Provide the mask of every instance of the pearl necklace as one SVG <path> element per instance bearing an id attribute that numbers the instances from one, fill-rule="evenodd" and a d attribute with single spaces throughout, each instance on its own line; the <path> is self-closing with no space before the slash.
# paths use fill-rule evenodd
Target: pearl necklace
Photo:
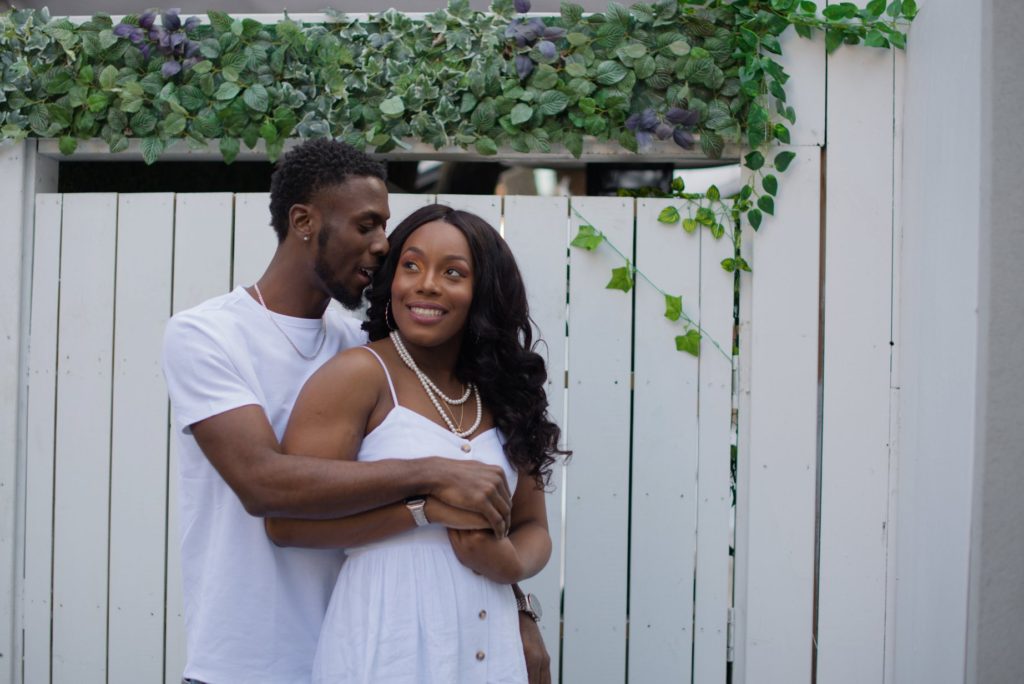
<path id="1" fill-rule="evenodd" d="M 295 351 L 305 360 L 315 360 L 323 348 L 327 335 L 325 318 L 321 316 L 321 322 L 320 341 L 312 355 L 308 355 L 303 352 L 299 348 L 285 331 L 279 325 L 266 305 L 258 284 L 254 283 L 253 287 L 257 295 L 259 302 L 264 309 L 270 321 L 286 339 Z"/>
<path id="2" fill-rule="evenodd" d="M 390 336 L 399 355 L 408 367 L 413 370 L 423 384 L 431 389 L 430 390 L 450 405 L 458 406 L 466 403 L 471 395 L 472 384 L 467 384 L 464 394 L 459 398 L 451 398 L 444 394 L 438 386 L 424 373 L 417 367 L 411 356 L 405 347 L 397 331 L 391 331 Z"/>
<path id="3" fill-rule="evenodd" d="M 475 432 L 482 421 L 482 402 L 480 394 L 473 383 L 467 383 L 465 396 L 460 401 L 453 401 L 446 397 L 416 364 L 414 360 L 402 341 L 398 331 L 391 331 L 390 337 L 399 356 L 409 369 L 413 371 L 419 380 L 428 397 L 451 432 L 461 438 L 467 437 Z M 466 402 L 471 394 L 475 395 L 476 413 L 476 418 L 473 424 L 465 431 L 458 430 L 453 421 L 444 410 L 438 395 L 449 404 L 460 404 Z"/>

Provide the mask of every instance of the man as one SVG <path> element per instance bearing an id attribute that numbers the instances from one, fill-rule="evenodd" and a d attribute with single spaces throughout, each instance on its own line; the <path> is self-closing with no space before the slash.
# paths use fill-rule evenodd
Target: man
<path id="1" fill-rule="evenodd" d="M 320 624 L 343 557 L 340 551 L 276 548 L 265 535 L 262 516 L 325 518 L 344 516 L 424 494 L 484 516 L 498 535 L 507 531 L 511 508 L 509 488 L 499 468 L 438 458 L 367 463 L 336 461 L 282 453 L 279 442 L 298 393 L 308 376 L 339 350 L 365 342 L 358 323 L 327 307 L 332 296 L 348 308 L 356 307 L 388 247 L 384 231 L 389 214 L 384 167 L 350 146 L 330 140 L 315 140 L 296 147 L 280 163 L 272 179 L 270 211 L 280 244 L 265 272 L 255 284 L 215 298 L 171 318 L 164 338 L 164 367 L 180 445 L 179 501 L 188 657 L 185 679 L 212 684 L 304 684 L 308 682 Z M 547 658 L 534 620 L 521 614 L 521 627 L 532 682 L 550 682 Z"/>

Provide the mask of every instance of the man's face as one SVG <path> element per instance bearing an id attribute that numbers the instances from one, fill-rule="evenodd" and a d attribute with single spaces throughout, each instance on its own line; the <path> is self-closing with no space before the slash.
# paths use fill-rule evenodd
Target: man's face
<path id="1" fill-rule="evenodd" d="M 340 184 L 323 189 L 314 196 L 311 203 L 320 220 L 316 240 L 317 248 L 314 265 L 315 273 L 328 293 L 347 308 L 357 308 L 362 301 L 363 293 L 388 250 L 384 226 L 390 216 L 386 184 L 377 177 L 349 177 Z"/>

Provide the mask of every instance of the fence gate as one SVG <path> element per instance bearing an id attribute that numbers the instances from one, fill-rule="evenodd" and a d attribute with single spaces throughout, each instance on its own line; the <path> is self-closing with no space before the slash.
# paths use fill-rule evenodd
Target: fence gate
<path id="1" fill-rule="evenodd" d="M 732 336 L 733 281 L 719 266 L 732 244 L 664 226 L 655 217 L 670 201 L 591 197 L 576 198 L 441 196 L 436 200 L 477 213 L 502 230 L 524 273 L 534 318 L 546 343 L 551 407 L 575 456 L 557 475 L 547 503 L 555 552 L 545 572 L 526 583 L 546 608 L 541 626 L 560 681 L 569 683 L 687 681 L 724 683 L 730 584 L 731 361 L 705 341 L 700 359 L 675 351 L 674 339 L 681 329 L 663 317 L 665 297 L 642 283 L 631 294 L 605 289 L 610 268 L 622 265 L 610 250 L 568 250 L 569 238 L 584 221 L 599 228 L 663 289 L 686 295 L 685 310 L 727 350 Z M 175 498 L 176 460 L 159 360 L 163 326 L 171 314 L 259 277 L 276 244 L 264 194 L 39 194 L 36 199 L 31 302 L 23 602 L 24 682 L 179 682 L 184 658 Z M 393 223 L 434 196 L 392 195 Z"/>

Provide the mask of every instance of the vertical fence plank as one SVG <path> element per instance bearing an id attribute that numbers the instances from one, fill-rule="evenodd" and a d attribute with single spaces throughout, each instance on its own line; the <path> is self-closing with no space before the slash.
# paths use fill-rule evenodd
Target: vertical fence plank
<path id="1" fill-rule="evenodd" d="M 234 234 L 234 253 L 232 287 L 251 285 L 261 276 L 273 255 L 278 243 L 277 236 L 270 224 L 269 201 L 269 193 L 240 193 L 235 195 Z"/>
<path id="2" fill-rule="evenodd" d="M 565 394 L 566 310 L 567 283 L 566 270 L 567 222 L 568 198 L 510 196 L 505 198 L 504 211 L 505 237 L 514 253 L 526 285 L 531 314 L 537 328 L 538 337 L 545 342 L 536 349 L 546 360 L 548 377 L 547 393 L 550 417 L 563 428 L 562 443 L 566 442 L 564 407 Z M 557 462 L 553 467 L 550 489 L 546 500 L 549 532 L 552 542 L 551 558 L 543 571 L 523 584 L 524 590 L 536 594 L 545 613 L 539 625 L 555 669 L 560 659 L 561 613 L 563 465 Z"/>
<path id="3" fill-rule="evenodd" d="M 443 194 L 437 196 L 437 203 L 445 204 L 457 209 L 473 213 L 481 217 L 496 229 L 500 229 L 502 197 L 494 195 L 473 195 Z"/>
<path id="4" fill-rule="evenodd" d="M 434 195 L 414 194 L 389 194 L 389 208 L 391 213 L 391 217 L 387 223 L 387 232 L 390 233 L 397 225 L 414 211 L 428 204 L 434 203 Z"/>
<path id="5" fill-rule="evenodd" d="M 733 242 L 727 237 L 716 240 L 708 229 L 700 228 L 700 324 L 706 336 L 702 341 L 699 360 L 699 404 L 697 570 L 695 594 L 694 683 L 725 683 L 728 610 L 730 603 L 730 559 L 729 555 L 731 504 L 730 492 L 732 369 L 731 355 L 733 323 L 734 277 L 722 269 L 721 261 L 734 255 Z M 727 232 L 734 229 L 725 220 Z"/>
<path id="6" fill-rule="evenodd" d="M 819 248 L 820 238 L 820 149 L 811 146 L 792 149 L 796 154 L 775 207 L 779 220 L 767 216 L 756 238 L 748 235 L 744 245 L 754 272 L 745 284 L 750 295 L 741 314 L 749 331 L 741 351 L 741 430 L 737 525 L 737 654 L 735 682 L 810 682 L 811 671 L 817 433 Z"/>
<path id="7" fill-rule="evenodd" d="M 57 365 L 57 335 L 60 258 L 62 197 L 59 193 L 36 196 L 36 208 L 33 262 L 33 287 L 29 355 L 29 384 L 27 425 L 24 602 L 24 682 L 49 682 L 51 677 L 51 650 L 53 522 L 53 491 Z"/>
<path id="8" fill-rule="evenodd" d="M 115 194 L 66 195 L 64 200 L 58 344 L 59 372 L 57 402 L 54 511 L 54 561 L 53 681 L 80 684 L 106 682 L 108 567 L 112 339 L 113 323 L 117 199 Z"/>
<path id="9" fill-rule="evenodd" d="M 227 193 L 181 194 L 176 199 L 174 242 L 173 313 L 195 306 L 208 298 L 228 292 L 231 281 L 231 267 L 233 196 Z M 167 585 L 165 664 L 165 684 L 180 684 L 186 658 L 181 579 L 180 532 L 178 525 L 177 491 L 178 487 L 177 436 L 170 434 L 168 477 Z"/>
<path id="10" fill-rule="evenodd" d="M 826 204 L 823 405 L 818 653 L 818 679 L 826 683 L 883 681 L 888 499 L 893 217 L 893 56 L 889 51 L 841 50 L 829 57 L 827 192 Z M 856 186 L 857 193 L 844 191 Z"/>
<path id="11" fill-rule="evenodd" d="M 612 268 L 625 265 L 605 244 L 591 254 L 574 249 L 570 253 L 569 354 L 569 397 L 568 406 L 569 446 L 575 454 L 567 471 L 565 561 L 567 579 L 564 596 L 563 682 L 621 681 L 625 678 L 630 431 L 630 392 L 632 304 L 630 295 L 605 288 Z M 632 257 L 633 199 L 592 197 L 572 199 L 573 208 L 610 238 L 627 256 Z M 574 213 L 570 218 L 572 236 L 583 221 Z"/>
<path id="12" fill-rule="evenodd" d="M 675 349 L 674 337 L 683 333 L 682 324 L 665 318 L 665 296 L 643 281 L 636 288 L 635 359 L 630 551 L 629 682 L 689 682 L 692 668 L 694 587 L 697 517 L 697 463 L 698 433 L 697 410 L 698 360 Z M 674 205 L 685 212 L 685 205 L 673 200 L 640 200 L 636 209 L 636 266 L 669 294 L 682 296 L 685 313 L 697 320 L 699 311 L 700 237 L 685 233 L 678 224 L 669 227 L 656 219 L 663 208 Z"/>
<path id="13" fill-rule="evenodd" d="M 162 675 L 164 644 L 165 537 L 167 474 L 167 404 L 160 365 L 161 338 L 170 308 L 174 197 L 170 194 L 126 194 L 119 197 L 118 221 L 116 315 L 114 334 L 114 373 L 111 473 L 109 681 L 155 681 Z"/>

